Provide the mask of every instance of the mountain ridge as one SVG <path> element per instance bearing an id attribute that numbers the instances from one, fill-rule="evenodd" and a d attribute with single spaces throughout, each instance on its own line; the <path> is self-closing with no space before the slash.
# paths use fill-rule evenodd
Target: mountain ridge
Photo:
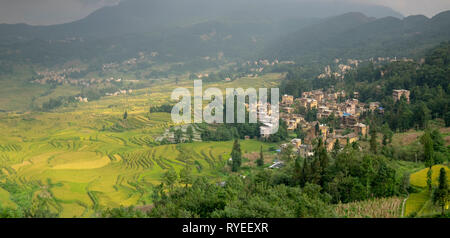
<path id="1" fill-rule="evenodd" d="M 279 21 L 290 17 L 321 18 L 342 14 L 349 11 L 359 11 L 377 17 L 391 15 L 402 17 L 400 14 L 389 8 L 385 7 L 343 2 L 339 4 L 329 1 L 322 2 L 306 1 L 298 2 L 290 0 L 280 0 L 275 2 L 268 0 L 192 0 L 188 1 L 182 0 L 128 0 L 121 2 L 117 5 L 104 7 L 95 11 L 84 18 L 73 22 L 49 26 L 14 25 L 0 24 L 0 31 L 3 35 L 28 37 L 33 36 L 44 39 L 59 39 L 69 37 L 92 37 L 101 38 L 124 34 L 148 32 L 161 29 L 161 27 L 205 20 L 225 19 L 230 20 L 266 20 Z M 20 29 L 12 29 L 16 26 Z"/>
<path id="2" fill-rule="evenodd" d="M 323 21 L 316 24 L 300 30 L 281 39 L 279 43 L 270 47 L 268 55 L 272 54 L 278 57 L 296 58 L 307 55 L 311 58 L 319 58 L 323 55 L 328 55 L 331 57 L 344 57 L 367 58 L 381 56 L 410 56 L 415 54 L 416 49 L 421 48 L 420 51 L 428 47 L 450 39 L 450 11 L 445 11 L 431 18 L 419 15 L 411 16 L 401 19 L 393 17 L 387 17 L 376 19 L 371 19 L 367 16 L 363 17 L 359 14 L 348 14 L 336 17 L 328 18 Z M 411 49 L 406 49 L 408 45 Z"/>
<path id="3" fill-rule="evenodd" d="M 292 60 L 300 63 L 308 61 L 313 62 L 343 57 L 350 58 L 364 58 L 394 56 L 413 56 L 443 41 L 450 39 L 450 11 L 442 12 L 431 18 L 420 15 L 401 17 L 389 16 L 378 18 L 354 11 L 322 18 L 310 18 L 296 12 L 296 8 L 288 10 L 289 4 L 277 9 L 267 8 L 267 5 L 254 7 L 246 16 L 237 6 L 244 6 L 260 1 L 252 0 L 231 0 L 232 4 L 220 9 L 210 4 L 210 8 L 199 8 L 204 2 L 220 0 L 195 0 L 193 5 L 180 0 L 170 0 L 171 3 L 184 2 L 185 5 L 177 6 L 177 11 L 160 18 L 170 8 L 164 0 L 154 0 L 147 2 L 143 0 L 129 0 L 118 5 L 102 8 L 80 21 L 52 26 L 30 26 L 25 24 L 7 25 L 0 25 L 0 61 L 28 62 L 49 65 L 63 64 L 65 61 L 80 60 L 92 63 L 102 63 L 119 62 L 133 57 L 142 52 L 158 52 L 162 59 L 174 62 L 208 57 L 213 58 L 219 54 L 231 59 L 249 60 L 256 58 L 274 58 Z M 136 10 L 140 5 L 135 3 L 141 3 L 148 7 Z M 135 12 L 132 16 L 125 12 Z M 289 3 L 291 0 L 281 0 Z M 321 9 L 320 3 L 316 8 Z M 164 20 L 172 17 L 170 21 Z"/>

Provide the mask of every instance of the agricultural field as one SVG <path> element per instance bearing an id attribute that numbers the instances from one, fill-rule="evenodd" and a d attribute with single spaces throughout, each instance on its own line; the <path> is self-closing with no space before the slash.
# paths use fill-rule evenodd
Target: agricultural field
<path id="1" fill-rule="evenodd" d="M 139 206 L 151 203 L 152 186 L 161 183 L 161 177 L 168 169 L 173 168 L 178 171 L 188 163 L 195 165 L 194 175 L 208 176 L 213 180 L 220 181 L 226 174 L 223 169 L 231 151 L 232 142 L 198 142 L 183 144 L 160 145 L 154 140 L 172 126 L 176 126 L 171 121 L 169 113 L 149 113 L 149 108 L 169 102 L 171 91 L 177 87 L 193 88 L 193 81 L 184 80 L 177 83 L 169 80 L 147 88 L 136 90 L 128 96 L 110 96 L 86 103 L 77 103 L 48 112 L 0 112 L 0 130 L 3 134 L 0 138 L 0 205 L 9 207 L 26 206 L 39 200 L 44 201 L 63 217 L 92 217 L 99 209 L 134 205 Z M 238 79 L 232 82 L 210 84 L 203 87 L 233 88 L 242 87 L 272 87 L 278 84 L 282 74 L 270 74 L 261 77 L 257 80 L 246 78 Z M 242 153 L 258 152 L 262 144 L 266 153 L 272 145 L 253 140 L 241 141 Z M 61 88 L 63 94 L 72 92 L 70 88 Z M 128 118 L 124 121 L 123 114 L 128 111 Z M 2 104 L 9 105 L 9 101 Z"/>
<path id="2" fill-rule="evenodd" d="M 395 134 L 392 141 L 393 146 L 399 150 L 397 151 L 404 154 L 403 159 L 409 155 L 410 156 L 409 161 L 403 161 L 399 160 L 394 163 L 392 163 L 396 169 L 398 174 L 403 174 L 407 173 L 410 174 L 410 184 L 414 190 L 414 192 L 410 193 L 406 201 L 403 215 L 404 217 L 413 216 L 423 216 L 432 215 L 440 212 L 438 208 L 432 204 L 432 195 L 429 190 L 428 192 L 426 179 L 428 170 L 424 165 L 423 162 L 415 162 L 418 154 L 420 156 L 422 150 L 422 146 L 420 143 L 420 138 L 423 134 L 423 131 L 410 130 L 410 131 Z M 432 177 L 433 185 L 438 186 L 437 182 L 440 168 L 445 168 L 449 173 L 449 169 L 448 165 L 436 165 L 432 167 Z M 449 127 L 437 127 L 445 140 L 445 146 L 450 146 L 449 139 Z"/>
<path id="3" fill-rule="evenodd" d="M 398 133 L 394 134 L 392 142 L 393 146 L 398 147 L 406 147 L 409 149 L 412 147 L 419 145 L 419 140 L 422 135 L 423 135 L 423 131 L 411 130 L 402 133 Z M 440 129 L 439 130 L 443 137 L 446 145 L 450 145 L 450 127 L 435 126 Z"/>
<path id="4" fill-rule="evenodd" d="M 426 178 L 427 176 L 428 167 L 410 175 L 410 184 L 419 192 L 410 194 L 407 200 L 405 210 L 405 216 L 409 216 L 414 215 L 419 216 L 423 216 L 435 214 L 439 212 L 439 208 L 432 204 L 431 196 L 432 196 L 430 192 L 427 188 Z M 434 186 L 437 186 L 437 182 L 439 174 L 440 169 L 443 168 L 449 173 L 450 171 L 449 167 L 445 165 L 437 165 L 432 167 L 432 182 Z"/>
<path id="5" fill-rule="evenodd" d="M 391 165 L 396 169 L 398 175 L 404 174 L 401 172 L 408 172 L 415 171 L 410 176 L 410 185 L 417 191 L 413 193 L 410 193 L 408 197 L 402 197 L 382 198 L 344 204 L 340 204 L 335 207 L 335 212 L 338 217 L 353 218 L 393 218 L 413 216 L 426 216 L 440 213 L 439 207 L 433 205 L 431 198 L 431 194 L 427 188 L 426 179 L 428 168 L 423 169 L 423 164 L 419 163 L 400 161 L 390 161 Z M 438 183 L 439 170 L 444 167 L 448 173 L 450 170 L 448 166 L 444 165 L 437 165 L 432 168 L 433 172 L 432 177 L 433 185 L 437 187 Z"/>
<path id="6" fill-rule="evenodd" d="M 404 199 L 397 197 L 393 197 L 391 198 L 382 198 L 363 201 L 337 205 L 335 209 L 336 214 L 338 217 L 349 218 L 397 218 L 401 216 L 402 206 Z"/>

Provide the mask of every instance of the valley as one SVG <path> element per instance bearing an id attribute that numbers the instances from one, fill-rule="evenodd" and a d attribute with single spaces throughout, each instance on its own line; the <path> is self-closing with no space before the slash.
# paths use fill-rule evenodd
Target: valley
<path id="1" fill-rule="evenodd" d="M 445 218 L 449 218 L 450 98 L 450 10 L 442 9 L 434 15 L 405 15 L 384 5 L 372 5 L 355 1 L 239 0 L 124 0 L 92 12 L 79 20 L 57 25 L 0 24 L 0 218 Z M 181 101 L 171 97 L 175 89 L 182 88 L 195 97 L 194 83 L 202 80 L 202 91 L 217 87 L 224 96 L 227 89 L 278 89 L 279 98 L 270 90 L 268 103 L 252 102 L 250 96 L 243 95 L 244 101 L 224 105 L 223 116 L 242 108 L 244 123 L 217 122 L 175 123 L 170 112 Z M 276 121 L 260 117 L 252 124 L 249 116 L 263 114 L 265 107 L 268 116 L 277 115 Z M 203 107 L 217 99 L 215 95 L 202 100 Z"/>

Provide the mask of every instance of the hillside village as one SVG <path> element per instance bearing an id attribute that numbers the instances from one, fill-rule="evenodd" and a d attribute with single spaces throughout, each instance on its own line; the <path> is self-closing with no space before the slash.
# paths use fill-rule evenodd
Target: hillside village
<path id="1" fill-rule="evenodd" d="M 362 103 L 358 99 L 359 92 L 353 92 L 353 97 L 343 100 L 347 94 L 343 91 L 334 91 L 313 90 L 315 91 L 304 92 L 300 98 L 295 98 L 290 95 L 283 95 L 280 107 L 281 111 L 280 118 L 286 124 L 288 132 L 293 132 L 299 130 L 303 131 L 305 135 L 303 139 L 299 138 L 291 139 L 292 148 L 303 157 L 313 156 L 313 141 L 317 138 L 321 138 L 326 146 L 328 152 L 332 151 L 337 142 L 341 147 L 367 137 L 369 132 L 369 126 L 361 122 L 361 115 L 367 112 L 384 113 L 384 109 L 379 102 Z M 395 102 L 403 96 L 409 103 L 410 91 L 406 90 L 393 90 L 393 98 Z M 267 133 L 272 125 L 266 122 L 261 128 L 261 134 L 262 138 L 267 138 L 271 135 Z M 308 122 L 305 118 L 305 112 L 316 112 L 316 120 Z M 329 124 L 320 123 L 319 120 L 328 118 Z M 283 144 L 281 148 L 286 148 L 289 144 Z"/>
<path id="2" fill-rule="evenodd" d="M 92 85 L 106 84 L 111 83 L 119 83 L 123 80 L 120 78 L 116 78 L 112 77 L 106 78 L 93 78 L 95 77 L 89 78 L 85 77 L 81 78 L 75 78 L 70 76 L 70 74 L 75 73 L 82 73 L 84 69 L 76 68 L 70 68 L 68 69 L 63 69 L 59 71 L 44 71 L 36 72 L 37 76 L 32 78 L 31 83 L 34 83 L 43 85 L 47 84 L 66 85 L 79 86 L 88 87 Z"/>

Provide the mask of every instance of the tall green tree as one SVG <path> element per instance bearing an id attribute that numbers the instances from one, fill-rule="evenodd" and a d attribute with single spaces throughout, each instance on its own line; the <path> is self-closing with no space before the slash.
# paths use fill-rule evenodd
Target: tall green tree
<path id="1" fill-rule="evenodd" d="M 329 164 L 329 157 L 323 141 L 322 138 L 319 138 L 319 141 L 318 146 L 316 152 L 318 156 L 318 158 L 320 162 L 322 168 L 323 173 L 327 168 Z"/>
<path id="2" fill-rule="evenodd" d="M 260 151 L 260 155 L 257 161 L 256 162 L 258 167 L 263 167 L 264 165 L 264 157 L 263 152 L 263 148 L 261 145 Z"/>
<path id="3" fill-rule="evenodd" d="M 375 154 L 377 153 L 377 148 L 378 144 L 377 139 L 377 130 L 375 124 L 374 124 L 370 126 L 370 151 Z"/>
<path id="4" fill-rule="evenodd" d="M 181 143 L 182 137 L 183 137 L 183 133 L 181 129 L 176 129 L 178 130 L 175 130 L 174 134 L 176 144 L 177 143 Z"/>
<path id="5" fill-rule="evenodd" d="M 171 190 L 173 190 L 173 188 L 176 183 L 178 179 L 178 175 L 174 169 L 172 168 L 165 172 L 165 174 L 163 176 L 163 181 L 166 186 Z"/>
<path id="6" fill-rule="evenodd" d="M 320 139 L 319 137 L 318 143 L 314 151 L 314 160 L 312 161 L 311 172 L 312 179 L 311 182 L 317 184 L 323 185 L 323 179 L 327 169 L 329 165 L 329 157 L 321 137 Z"/>
<path id="7" fill-rule="evenodd" d="M 179 174 L 180 179 L 180 183 L 184 184 L 185 186 L 186 187 L 191 184 L 192 184 L 193 180 L 192 168 L 187 162 L 185 166 L 180 172 L 180 176 Z"/>
<path id="8" fill-rule="evenodd" d="M 194 136 L 193 130 L 192 126 L 188 126 L 186 130 L 186 133 L 190 143 L 191 141 L 192 143 Z"/>
<path id="9" fill-rule="evenodd" d="M 341 147 L 338 139 L 337 138 L 333 146 L 332 155 L 334 159 L 336 158 L 338 154 L 341 149 Z"/>
<path id="10" fill-rule="evenodd" d="M 427 121 L 431 119 L 431 112 L 423 101 L 416 106 L 416 107 L 414 111 L 414 120 L 417 125 L 420 129 L 424 129 L 426 127 Z"/>
<path id="11" fill-rule="evenodd" d="M 315 128 L 315 134 L 316 136 L 320 135 L 320 127 L 319 123 L 316 123 Z"/>
<path id="12" fill-rule="evenodd" d="M 441 207 L 442 213 L 444 216 L 446 206 L 449 201 L 449 190 L 447 177 L 445 168 L 441 168 L 440 171 L 438 188 L 435 190 L 433 198 L 434 203 L 439 205 Z"/>
<path id="13" fill-rule="evenodd" d="M 431 168 L 431 167 L 434 163 L 434 149 L 433 145 L 434 143 L 432 139 L 430 130 L 426 129 L 424 134 L 421 138 L 421 142 L 423 146 L 424 154 L 424 161 L 426 166 Z"/>
<path id="14" fill-rule="evenodd" d="M 433 142 L 433 151 L 436 152 L 444 152 L 446 151 L 445 146 L 445 141 L 442 135 L 437 128 L 430 133 L 430 136 Z"/>
<path id="15" fill-rule="evenodd" d="M 303 171 L 302 164 L 301 165 L 302 158 L 299 156 L 298 155 L 296 159 L 295 159 L 293 175 L 294 180 L 296 184 L 301 184 L 302 174 L 302 169 Z"/>
<path id="16" fill-rule="evenodd" d="M 232 171 L 235 172 L 239 171 L 242 161 L 242 154 L 239 141 L 238 139 L 235 139 L 232 150 L 231 154 L 232 162 Z"/>
<path id="17" fill-rule="evenodd" d="M 383 137 L 382 144 L 385 146 L 391 143 L 392 141 L 393 134 L 394 134 L 391 129 L 390 129 L 388 124 L 384 124 L 381 130 Z"/>
<path id="18" fill-rule="evenodd" d="M 434 163 L 434 154 L 433 141 L 431 137 L 431 133 L 429 129 L 427 129 L 424 134 L 421 138 L 421 142 L 423 146 L 424 154 L 424 158 L 425 166 L 429 168 L 428 172 L 427 173 L 427 185 L 430 192 L 432 189 L 432 167 Z"/>
<path id="19" fill-rule="evenodd" d="M 303 161 L 303 163 L 301 173 L 300 180 L 300 184 L 302 187 L 309 181 L 310 175 L 310 166 L 306 158 Z"/>

